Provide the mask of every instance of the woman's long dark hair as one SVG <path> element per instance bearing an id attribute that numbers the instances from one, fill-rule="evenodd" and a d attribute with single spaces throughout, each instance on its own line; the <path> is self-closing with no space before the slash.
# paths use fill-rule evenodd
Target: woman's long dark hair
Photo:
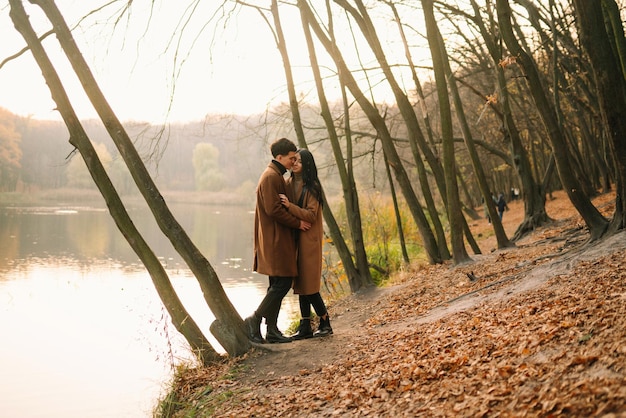
<path id="1" fill-rule="evenodd" d="M 302 173 L 301 173 L 303 184 L 312 195 L 323 205 L 323 196 L 321 184 L 318 175 L 317 169 L 314 158 L 311 152 L 306 149 L 301 149 L 296 152 L 300 155 L 302 166 Z"/>

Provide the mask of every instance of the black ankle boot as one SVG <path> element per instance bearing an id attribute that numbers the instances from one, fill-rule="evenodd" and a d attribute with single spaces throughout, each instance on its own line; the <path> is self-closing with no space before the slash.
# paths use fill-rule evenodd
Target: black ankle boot
<path id="1" fill-rule="evenodd" d="M 265 343 L 265 341 L 261 335 L 260 328 L 261 320 L 263 319 L 257 318 L 254 314 L 249 317 L 247 317 L 244 321 L 246 325 L 247 335 L 248 333 L 248 339 L 253 342 L 261 344 Z"/>
<path id="2" fill-rule="evenodd" d="M 313 331 L 311 327 L 311 323 L 310 318 L 300 319 L 300 323 L 296 333 L 290 337 L 294 340 L 299 340 L 311 338 L 313 337 Z"/>
<path id="3" fill-rule="evenodd" d="M 324 319 L 320 317 L 320 322 L 318 330 L 314 333 L 314 337 L 322 337 L 334 334 L 332 328 L 330 324 L 330 319 L 328 315 L 327 315 L 326 319 Z"/>
<path id="4" fill-rule="evenodd" d="M 292 342 L 292 338 L 284 336 L 282 333 L 277 327 L 274 327 L 268 326 L 266 335 L 266 339 L 268 343 L 287 343 Z"/>

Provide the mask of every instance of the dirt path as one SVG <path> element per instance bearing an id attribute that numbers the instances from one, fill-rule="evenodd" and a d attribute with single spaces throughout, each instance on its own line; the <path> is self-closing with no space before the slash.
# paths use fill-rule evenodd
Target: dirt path
<path id="1" fill-rule="evenodd" d="M 287 344 L 279 344 L 258 346 L 258 352 L 245 361 L 246 367 L 240 377 L 241 382 L 262 391 L 286 376 L 293 376 L 320 368 L 341 359 L 346 351 L 357 339 L 372 338 L 372 334 L 384 334 L 435 321 L 495 301 L 502 301 L 524 292 L 532 291 L 543 285 L 550 279 L 570 271 L 579 263 L 586 260 L 595 260 L 601 256 L 626 249 L 626 231 L 596 245 L 587 245 L 580 249 L 575 248 L 564 254 L 555 254 L 549 258 L 550 262 L 530 269 L 525 272 L 513 274 L 461 295 L 434 307 L 421 315 L 383 323 L 376 326 L 368 326 L 367 321 L 382 307 L 387 306 L 394 297 L 403 293 L 409 286 L 404 284 L 372 289 L 349 297 L 333 306 L 332 324 L 335 334 L 329 337 L 297 341 Z M 506 251 L 477 257 L 474 264 L 490 264 Z"/>
<path id="2" fill-rule="evenodd" d="M 365 290 L 335 302 L 329 308 L 334 335 L 284 344 L 260 345 L 240 359 L 234 359 L 220 366 L 191 370 L 182 376 L 178 386 L 181 399 L 191 407 L 174 416 L 255 417 L 390 416 L 468 416 L 599 416 L 626 417 L 626 270 L 626 231 L 594 244 L 587 243 L 587 232 L 564 195 L 548 203 L 548 214 L 555 221 L 516 243 L 516 247 L 495 251 L 495 238 L 490 234 L 491 226 L 484 220 L 476 220 L 470 226 L 485 252 L 463 265 L 422 265 L 397 276 L 387 287 Z M 523 216 L 521 202 L 513 202 L 505 216 L 504 227 L 510 237 Z M 610 212 L 612 208 L 599 200 L 594 203 Z M 605 203 L 612 201 L 612 196 L 601 196 Z"/>

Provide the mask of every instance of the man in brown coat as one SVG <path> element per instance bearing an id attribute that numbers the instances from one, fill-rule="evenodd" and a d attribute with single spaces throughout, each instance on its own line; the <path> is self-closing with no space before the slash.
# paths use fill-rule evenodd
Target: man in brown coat
<path id="1" fill-rule="evenodd" d="M 261 320 L 265 317 L 267 326 L 266 339 L 268 343 L 283 343 L 290 342 L 291 338 L 284 336 L 277 326 L 277 320 L 283 298 L 290 290 L 294 277 L 298 275 L 295 239 L 296 229 L 306 230 L 310 228 L 311 224 L 294 216 L 281 204 L 280 195 L 287 193 L 285 180 L 283 176 L 291 167 L 296 158 L 295 153 L 297 149 L 294 143 L 284 137 L 271 144 L 272 160 L 260 177 L 256 193 L 257 200 L 255 214 L 253 271 L 269 276 L 269 286 L 266 294 L 253 315 L 245 319 L 249 340 L 258 343 L 265 343 L 260 331 Z"/>

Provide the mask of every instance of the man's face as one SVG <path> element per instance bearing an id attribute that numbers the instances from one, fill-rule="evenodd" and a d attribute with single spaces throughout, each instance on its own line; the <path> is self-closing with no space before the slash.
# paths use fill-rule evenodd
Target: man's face
<path id="1" fill-rule="evenodd" d="M 292 168 L 292 166 L 296 159 L 296 153 L 292 151 L 293 152 L 289 152 L 289 154 L 285 155 L 277 155 L 276 160 L 280 163 L 288 170 Z"/>

